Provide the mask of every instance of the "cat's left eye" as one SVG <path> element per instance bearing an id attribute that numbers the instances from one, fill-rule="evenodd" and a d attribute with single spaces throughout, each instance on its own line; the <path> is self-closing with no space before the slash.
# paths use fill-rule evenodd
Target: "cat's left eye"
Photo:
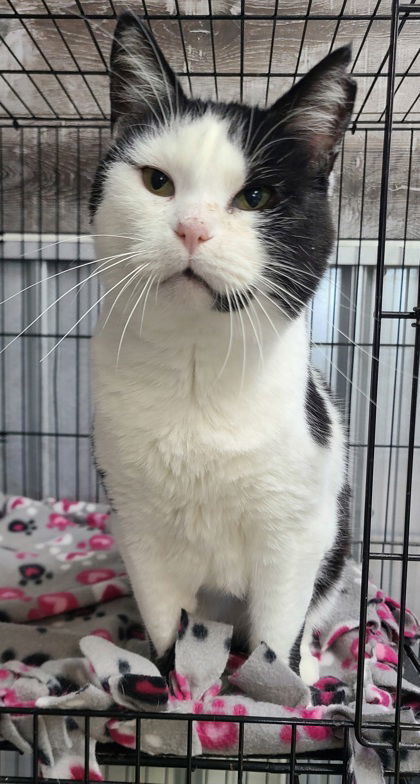
<path id="1" fill-rule="evenodd" d="M 266 207 L 272 195 L 272 192 L 270 188 L 262 186 L 250 186 L 245 188 L 234 197 L 233 205 L 239 209 L 244 210 L 260 210 Z"/>
<path id="2" fill-rule="evenodd" d="M 175 191 L 175 187 L 173 181 L 163 172 L 155 168 L 149 167 L 143 167 L 142 172 L 143 182 L 145 186 L 150 192 L 160 196 L 167 197 L 174 195 Z"/>

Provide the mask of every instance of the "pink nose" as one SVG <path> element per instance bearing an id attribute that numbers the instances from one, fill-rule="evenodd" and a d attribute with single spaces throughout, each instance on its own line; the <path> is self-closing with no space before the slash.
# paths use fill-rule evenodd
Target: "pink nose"
<path id="1" fill-rule="evenodd" d="M 204 222 L 195 218 L 191 218 L 179 223 L 175 231 L 175 232 L 183 242 L 190 255 L 194 253 L 199 244 L 208 240 L 211 238 L 209 231 Z"/>

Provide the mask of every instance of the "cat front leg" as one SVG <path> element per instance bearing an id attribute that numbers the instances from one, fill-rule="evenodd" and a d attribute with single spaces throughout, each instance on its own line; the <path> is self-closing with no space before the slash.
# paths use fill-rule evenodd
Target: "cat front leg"
<path id="1" fill-rule="evenodd" d="M 309 554 L 299 554 L 296 541 L 293 548 L 283 547 L 282 552 L 260 557 L 255 567 L 250 588 L 249 608 L 250 616 L 250 644 L 252 650 L 263 641 L 273 650 L 276 655 L 285 662 L 289 663 L 291 651 L 302 629 L 311 599 L 316 576 L 322 556 L 317 549 Z"/>
<path id="2" fill-rule="evenodd" d="M 182 608 L 191 613 L 195 612 L 196 605 L 195 586 L 186 578 L 188 570 L 184 570 L 182 562 L 175 564 L 168 560 L 168 552 L 160 552 L 154 543 L 149 542 L 141 535 L 136 542 L 131 536 L 127 542 L 122 531 L 121 519 L 117 519 L 113 528 L 143 622 L 159 658 L 163 657 L 175 642 Z"/>

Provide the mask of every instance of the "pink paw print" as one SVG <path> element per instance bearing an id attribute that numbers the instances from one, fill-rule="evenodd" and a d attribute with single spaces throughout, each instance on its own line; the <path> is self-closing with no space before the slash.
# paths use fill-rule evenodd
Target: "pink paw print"
<path id="1" fill-rule="evenodd" d="M 75 523 L 61 515 L 57 513 L 50 513 L 48 521 L 47 528 L 52 529 L 56 528 L 61 531 L 65 530 L 69 527 L 75 527 Z"/>
<path id="2" fill-rule="evenodd" d="M 239 730 L 238 725 L 233 722 L 222 722 L 202 721 L 197 723 L 197 733 L 204 749 L 209 750 L 223 750 L 230 749 L 236 745 L 239 737 Z M 227 715 L 225 700 L 219 698 L 212 700 L 212 708 L 211 712 L 215 715 Z M 239 703 L 233 706 L 233 715 L 240 716 L 247 715 L 247 711 L 244 705 Z M 200 713 L 201 703 L 197 703 L 194 707 L 194 713 Z"/>
<path id="3" fill-rule="evenodd" d="M 106 530 L 105 529 L 110 515 L 103 513 L 89 513 L 86 517 L 86 522 L 88 527 L 100 529 L 102 531 Z"/>
<path id="4" fill-rule="evenodd" d="M 0 599 L 7 600 L 17 600 L 30 601 L 31 597 L 26 595 L 24 591 L 20 589 L 12 587 L 2 587 L 0 590 Z"/>

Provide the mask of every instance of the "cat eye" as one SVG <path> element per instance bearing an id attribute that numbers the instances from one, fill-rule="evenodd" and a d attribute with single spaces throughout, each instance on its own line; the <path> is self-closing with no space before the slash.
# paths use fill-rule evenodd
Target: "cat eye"
<path id="1" fill-rule="evenodd" d="M 272 195 L 272 192 L 270 188 L 261 186 L 250 186 L 245 188 L 235 196 L 233 203 L 236 208 L 243 210 L 260 210 L 266 207 Z"/>
<path id="2" fill-rule="evenodd" d="M 146 188 L 151 192 L 159 196 L 169 197 L 175 194 L 175 187 L 173 181 L 163 172 L 155 168 L 149 167 L 144 167 L 142 170 L 143 181 Z"/>

